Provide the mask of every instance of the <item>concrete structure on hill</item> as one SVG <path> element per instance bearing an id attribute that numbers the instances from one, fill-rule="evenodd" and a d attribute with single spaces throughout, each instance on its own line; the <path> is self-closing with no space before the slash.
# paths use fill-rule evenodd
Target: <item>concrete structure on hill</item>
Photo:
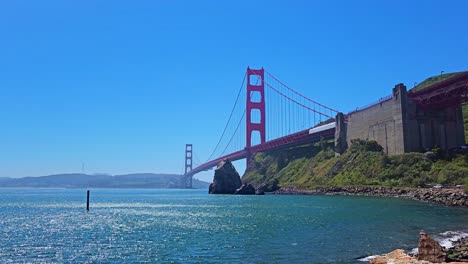
<path id="1" fill-rule="evenodd" d="M 403 84 L 396 85 L 392 91 L 392 95 L 381 99 L 376 103 L 352 112 L 347 115 L 338 114 L 336 120 L 335 144 L 338 153 L 343 153 L 346 147 L 350 145 L 352 139 L 375 140 L 382 146 L 386 154 L 398 154 L 406 152 L 415 152 L 427 150 L 437 146 L 444 150 L 465 144 L 462 108 L 468 88 L 468 74 L 462 74 L 462 81 L 457 80 L 440 84 L 426 88 L 428 92 L 422 97 L 423 92 L 408 92 Z M 451 98 L 448 93 L 455 94 L 459 97 Z M 431 94 L 431 90 L 438 91 L 437 95 Z M 434 96 L 439 96 L 435 102 Z M 445 91 L 445 95 L 439 91 Z"/>

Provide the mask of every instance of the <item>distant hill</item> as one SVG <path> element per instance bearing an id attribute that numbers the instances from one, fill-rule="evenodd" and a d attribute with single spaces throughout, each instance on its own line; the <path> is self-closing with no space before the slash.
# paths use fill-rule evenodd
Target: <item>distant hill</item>
<path id="1" fill-rule="evenodd" d="M 7 187 L 52 188 L 84 188 L 88 187 L 97 188 L 184 188 L 184 178 L 182 175 L 168 174 L 162 174 L 144 173 L 120 175 L 114 175 L 116 176 L 102 174 L 94 175 L 76 173 L 71 174 L 60 174 L 35 177 L 13 178 L 0 177 L 0 187 Z M 199 189 L 207 189 L 210 184 L 193 178 L 193 187 Z"/>

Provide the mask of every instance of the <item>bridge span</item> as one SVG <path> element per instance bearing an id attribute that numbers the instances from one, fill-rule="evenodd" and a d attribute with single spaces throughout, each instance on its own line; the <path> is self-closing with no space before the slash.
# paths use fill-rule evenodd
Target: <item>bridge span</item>
<path id="1" fill-rule="evenodd" d="M 237 160 L 246 159 L 248 166 L 251 154 L 286 148 L 298 145 L 313 143 L 322 139 L 335 139 L 335 151 L 340 155 L 350 144 L 352 139 L 358 138 L 368 140 L 375 140 L 384 147 L 384 151 L 389 154 L 420 151 L 437 145 L 443 149 L 465 144 L 461 106 L 468 102 L 468 72 L 461 73 L 421 90 L 408 92 L 403 84 L 396 85 L 392 90 L 392 95 L 382 98 L 378 102 L 345 114 L 315 101 L 292 89 L 270 73 L 263 69 L 247 69 L 239 93 L 226 125 L 215 149 L 206 162 L 199 163 L 194 169 L 192 145 L 187 143 L 185 163 L 186 188 L 192 188 L 192 175 L 211 169 L 224 159 Z M 231 137 L 227 137 L 230 125 L 233 127 Z M 227 143 L 225 148 L 220 148 L 224 138 Z M 241 117 L 236 122 L 235 116 Z"/>
<path id="2" fill-rule="evenodd" d="M 200 165 L 193 169 L 187 172 L 186 175 L 190 177 L 200 172 L 208 170 L 218 165 L 222 160 L 227 159 L 231 161 L 235 161 L 247 158 L 252 154 L 259 152 L 270 151 L 276 149 L 286 148 L 302 144 L 315 142 L 320 140 L 322 138 L 326 139 L 330 139 L 334 138 L 335 133 L 335 129 L 333 125 L 333 127 L 318 131 L 313 133 L 309 133 L 309 129 L 302 131 L 257 145 L 253 146 L 249 149 L 245 149 L 223 156 L 219 157 L 215 159 Z"/>

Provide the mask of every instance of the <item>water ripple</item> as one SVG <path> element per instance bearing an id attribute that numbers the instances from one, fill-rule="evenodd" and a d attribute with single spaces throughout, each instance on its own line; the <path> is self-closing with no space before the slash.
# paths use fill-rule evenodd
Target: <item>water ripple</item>
<path id="1" fill-rule="evenodd" d="M 463 230 L 468 228 L 468 211 L 464 209 L 431 206 L 417 202 L 397 199 L 311 196 L 211 196 L 199 191 L 183 191 L 145 190 L 143 195 L 137 190 L 92 190 L 91 212 L 84 212 L 83 190 L 33 190 L 33 195 L 27 195 L 27 190 L 4 190 L 0 191 L 0 263 L 7 263 L 155 263 L 237 263 L 270 262 L 321 263 L 352 262 L 358 256 L 378 254 L 406 244 L 410 248 L 415 246 L 419 229 L 424 229 L 432 234 L 450 230 Z"/>

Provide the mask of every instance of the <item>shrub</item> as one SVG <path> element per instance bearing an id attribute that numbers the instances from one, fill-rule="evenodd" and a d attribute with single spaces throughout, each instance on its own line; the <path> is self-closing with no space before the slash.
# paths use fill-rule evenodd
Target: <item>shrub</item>
<path id="1" fill-rule="evenodd" d="M 437 159 L 438 159 L 442 158 L 443 154 L 442 156 L 443 153 L 441 148 L 437 145 L 436 145 L 432 148 L 432 152 L 435 154 L 436 158 Z"/>
<path id="2" fill-rule="evenodd" d="M 380 145 L 374 140 L 369 140 L 356 139 L 352 139 L 351 142 L 351 149 L 357 151 L 362 150 L 364 151 L 381 152 L 383 151 L 383 147 Z"/>

